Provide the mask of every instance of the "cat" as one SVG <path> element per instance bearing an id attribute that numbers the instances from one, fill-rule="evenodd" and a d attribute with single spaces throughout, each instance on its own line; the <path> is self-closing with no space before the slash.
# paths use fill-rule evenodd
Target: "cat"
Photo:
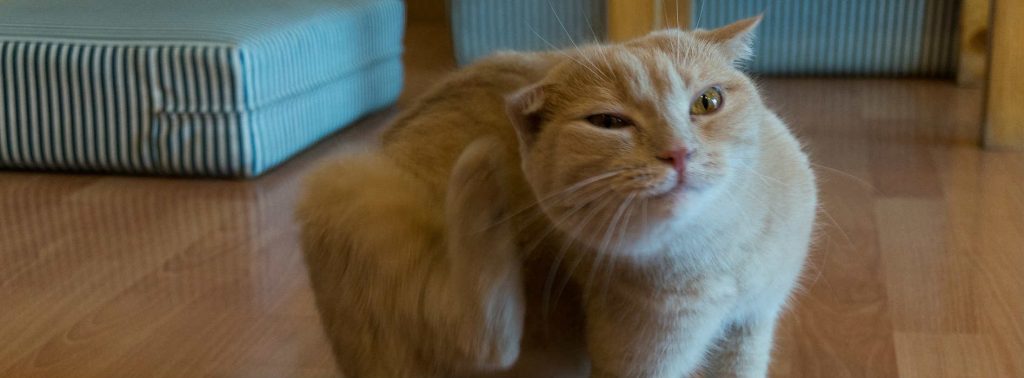
<path id="1" fill-rule="evenodd" d="M 807 157 L 786 125 L 765 106 L 754 83 L 738 67 L 751 56 L 758 16 L 712 30 L 662 30 L 624 43 L 586 46 L 564 51 L 496 54 L 450 75 L 401 115 L 383 136 L 380 150 L 330 162 L 310 176 L 295 214 L 322 315 L 343 371 L 351 377 L 415 377 L 464 375 L 503 371 L 516 366 L 532 329 L 544 328 L 554 305 L 570 303 L 568 324 L 579 325 L 578 336 L 586 362 L 579 374 L 601 377 L 680 377 L 702 372 L 707 376 L 763 377 L 767 375 L 776 321 L 798 282 L 811 240 L 817 203 L 816 182 Z"/>

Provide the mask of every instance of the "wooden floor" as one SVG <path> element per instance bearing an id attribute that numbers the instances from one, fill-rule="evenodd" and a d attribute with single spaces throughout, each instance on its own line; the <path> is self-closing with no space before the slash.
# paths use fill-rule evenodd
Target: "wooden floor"
<path id="1" fill-rule="evenodd" d="M 291 215 L 301 177 L 320 161 L 371 146 L 395 109 L 366 118 L 262 178 L 247 182 L 14 172 L 0 173 L 0 377 L 222 376 L 227 377 L 339 377 L 319 321 Z M 1024 377 L 1024 153 L 982 152 L 975 147 L 982 93 L 941 81 L 861 79 L 762 79 L 765 96 L 802 137 L 818 166 L 823 198 L 819 235 L 801 294 L 796 297 L 779 330 L 772 375 L 782 377 Z M 409 43 L 407 90 L 399 107 L 453 65 L 444 29 L 413 25 Z"/>

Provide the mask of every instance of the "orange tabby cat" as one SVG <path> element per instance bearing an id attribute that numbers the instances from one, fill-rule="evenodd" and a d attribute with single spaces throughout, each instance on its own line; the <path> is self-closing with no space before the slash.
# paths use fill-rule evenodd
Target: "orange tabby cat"
<path id="1" fill-rule="evenodd" d="M 412 106 L 384 137 L 381 150 L 331 163 L 312 176 L 297 214 L 303 228 L 303 244 L 308 256 L 344 259 L 343 271 L 318 273 L 314 281 L 341 299 L 326 316 L 344 372 L 355 377 L 414 377 L 470 374 L 507 369 L 518 362 L 526 333 L 543 325 L 547 316 L 526 316 L 545 311 L 563 292 L 561 276 L 580 297 L 574 304 L 592 377 L 682 377 L 702 369 L 710 376 L 764 377 L 767 372 L 775 322 L 800 274 L 808 248 L 816 207 L 816 189 L 807 158 L 786 126 L 763 103 L 753 82 L 735 66 L 751 54 L 751 37 L 759 16 L 711 31 L 659 31 L 630 42 L 550 53 L 509 53 L 493 56 L 453 74 Z"/>

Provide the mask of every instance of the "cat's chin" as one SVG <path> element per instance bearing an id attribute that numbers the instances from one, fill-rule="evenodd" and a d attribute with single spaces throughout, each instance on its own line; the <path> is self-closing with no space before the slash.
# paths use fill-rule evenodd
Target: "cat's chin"
<path id="1" fill-rule="evenodd" d="M 653 201 L 672 203 L 676 203 L 684 201 L 691 193 L 696 190 L 696 188 L 692 188 L 684 183 L 679 183 L 660 193 L 653 194 L 648 198 Z"/>
<path id="2" fill-rule="evenodd" d="M 693 221 L 693 217 L 702 211 L 707 203 L 717 197 L 715 193 L 720 192 L 714 185 L 680 184 L 667 191 L 647 197 L 649 224 L 673 228 L 683 224 L 687 224 Z M 665 230 L 656 227 L 644 231 L 657 233 Z"/>
<path id="3" fill-rule="evenodd" d="M 678 214 L 679 211 L 684 211 L 688 204 L 701 196 L 706 188 L 701 186 L 685 182 L 680 182 L 664 191 L 648 196 L 648 201 L 661 205 L 674 214 Z"/>

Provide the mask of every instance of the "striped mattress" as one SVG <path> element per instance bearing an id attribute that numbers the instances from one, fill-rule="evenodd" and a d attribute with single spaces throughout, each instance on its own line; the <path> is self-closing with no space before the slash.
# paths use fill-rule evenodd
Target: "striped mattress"
<path id="1" fill-rule="evenodd" d="M 402 85 L 401 44 L 405 6 L 398 0 L 0 0 L 0 168 L 212 176 L 256 176 L 368 112 L 391 104 L 397 96 Z"/>

